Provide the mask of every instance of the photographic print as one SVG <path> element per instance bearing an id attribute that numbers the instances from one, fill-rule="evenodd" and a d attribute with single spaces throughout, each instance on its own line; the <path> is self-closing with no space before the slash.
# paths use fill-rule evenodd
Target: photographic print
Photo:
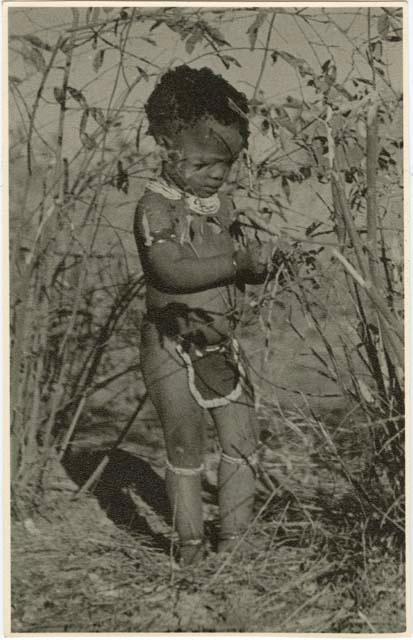
<path id="1" fill-rule="evenodd" d="M 209 632 L 367 634 L 405 632 L 404 261 L 404 61 L 406 5 L 402 3 L 148 3 L 112 4 L 13 2 L 6 6 L 8 50 L 10 345 L 10 632 L 16 634 Z"/>

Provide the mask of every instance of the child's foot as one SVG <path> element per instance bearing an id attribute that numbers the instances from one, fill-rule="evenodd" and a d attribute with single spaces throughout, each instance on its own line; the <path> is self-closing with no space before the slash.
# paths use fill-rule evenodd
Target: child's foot
<path id="1" fill-rule="evenodd" d="M 222 553 L 224 552 L 229 553 L 233 551 L 235 547 L 240 547 L 239 542 L 242 534 L 232 534 L 234 535 L 229 535 L 222 538 L 218 541 L 217 550 L 218 553 Z"/>
<path id="2" fill-rule="evenodd" d="M 202 540 L 189 540 L 189 541 L 181 543 L 180 548 L 180 562 L 182 566 L 186 566 L 197 563 L 203 559 L 204 555 L 204 549 Z"/>

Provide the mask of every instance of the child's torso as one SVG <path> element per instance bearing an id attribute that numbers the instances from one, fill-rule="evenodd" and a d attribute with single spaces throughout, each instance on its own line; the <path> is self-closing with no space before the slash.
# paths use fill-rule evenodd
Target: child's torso
<path id="1" fill-rule="evenodd" d="M 173 294 L 162 292 L 147 283 L 147 300 L 148 316 L 158 322 L 171 337 L 190 334 L 210 344 L 221 341 L 233 332 L 236 321 L 237 307 L 241 292 L 235 285 L 216 287 L 199 292 L 187 294 Z M 212 215 L 200 215 L 189 209 L 184 200 L 168 200 L 169 214 L 173 223 L 175 241 L 180 243 L 183 257 L 194 258 L 210 258 L 225 254 L 232 255 L 235 247 L 230 231 L 232 220 L 229 203 L 225 197 L 220 199 L 220 206 L 217 212 Z"/>

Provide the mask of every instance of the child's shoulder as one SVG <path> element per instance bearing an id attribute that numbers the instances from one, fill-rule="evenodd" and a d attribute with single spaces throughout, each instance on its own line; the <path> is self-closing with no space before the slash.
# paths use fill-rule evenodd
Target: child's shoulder
<path id="1" fill-rule="evenodd" d="M 137 204 L 135 214 L 135 224 L 139 225 L 144 219 L 152 226 L 157 227 L 166 225 L 170 227 L 171 217 L 171 202 L 160 194 L 146 189 Z"/>
<path id="2" fill-rule="evenodd" d="M 170 202 L 160 194 L 146 189 L 137 204 L 135 215 L 134 226 L 136 237 L 144 240 L 145 246 L 150 246 L 156 241 L 173 239 L 176 238 L 174 221 L 171 215 Z"/>
<path id="3" fill-rule="evenodd" d="M 137 216 L 150 212 L 167 213 L 170 207 L 168 199 L 167 199 L 160 194 L 145 188 L 145 191 L 137 202 L 136 213 Z"/>

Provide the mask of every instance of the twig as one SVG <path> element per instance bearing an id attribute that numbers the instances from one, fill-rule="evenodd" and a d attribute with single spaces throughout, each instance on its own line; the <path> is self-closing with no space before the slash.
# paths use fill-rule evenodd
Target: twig
<path id="1" fill-rule="evenodd" d="M 78 422 L 86 400 L 86 395 L 83 395 L 80 400 L 77 407 L 71 423 L 66 433 L 61 446 L 57 460 L 60 462 L 63 458 L 71 439 Z"/>
<path id="2" fill-rule="evenodd" d="M 34 124 L 36 115 L 47 78 L 50 72 L 57 54 L 64 39 L 61 35 L 59 37 L 53 49 L 47 66 L 43 74 L 42 80 L 36 93 L 36 97 L 32 108 L 32 112 L 30 117 L 28 134 L 26 146 L 27 148 L 27 163 L 29 175 L 32 175 L 31 153 L 31 140 L 34 128 Z"/>
<path id="3" fill-rule="evenodd" d="M 120 433 L 114 444 L 113 444 L 108 453 L 105 454 L 98 466 L 88 479 L 75 495 L 74 499 L 77 499 L 87 491 L 98 481 L 109 462 L 111 454 L 117 449 L 129 432 L 142 408 L 147 398 L 147 393 L 145 393 L 138 401 L 136 408 L 125 426 Z"/>
<path id="4" fill-rule="evenodd" d="M 377 160 L 378 134 L 378 127 L 377 116 L 378 104 L 374 103 L 368 110 L 367 115 L 366 166 L 367 192 L 367 244 L 369 252 L 368 259 L 370 273 L 370 277 L 374 285 L 377 286 L 377 269 L 378 257 L 377 234 Z"/>
<path id="5" fill-rule="evenodd" d="M 377 634 L 378 632 L 377 630 L 371 623 L 368 619 L 366 615 L 360 610 L 358 612 L 359 617 L 362 621 L 366 623 L 372 633 Z"/>
<path id="6" fill-rule="evenodd" d="M 403 333 L 402 328 L 398 326 L 398 320 L 391 313 L 385 304 L 371 281 L 366 279 L 358 273 L 348 260 L 335 249 L 333 249 L 333 253 L 339 260 L 350 274 L 368 294 L 388 324 L 390 328 L 392 328 L 399 339 L 403 342 Z"/>
<path id="7" fill-rule="evenodd" d="M 250 531 L 263 513 L 274 497 L 277 492 L 277 488 L 275 486 L 273 490 L 247 529 L 237 542 L 233 549 L 218 569 L 204 588 L 204 591 L 208 591 L 213 583 L 215 582 L 224 569 L 232 560 L 235 553 L 240 546 L 243 542 Z"/>
<path id="8" fill-rule="evenodd" d="M 66 60 L 64 68 L 62 86 L 61 90 L 62 96 L 60 103 L 60 107 L 57 132 L 57 139 L 56 162 L 53 182 L 59 191 L 58 196 L 62 203 L 63 187 L 62 182 L 60 179 L 62 159 L 64 126 L 66 111 L 66 96 L 72 62 L 73 48 L 71 45 L 66 54 Z M 73 16 L 72 24 L 74 28 L 79 24 L 79 11 L 73 8 L 72 10 Z M 70 39 L 70 43 L 73 44 L 73 35 Z"/>
<path id="9" fill-rule="evenodd" d="M 264 53 L 259 74 L 255 87 L 252 100 L 255 100 L 260 86 L 265 69 L 267 61 L 269 51 L 269 47 L 274 23 L 276 16 L 276 12 L 274 12 L 271 18 L 264 49 Z"/>

